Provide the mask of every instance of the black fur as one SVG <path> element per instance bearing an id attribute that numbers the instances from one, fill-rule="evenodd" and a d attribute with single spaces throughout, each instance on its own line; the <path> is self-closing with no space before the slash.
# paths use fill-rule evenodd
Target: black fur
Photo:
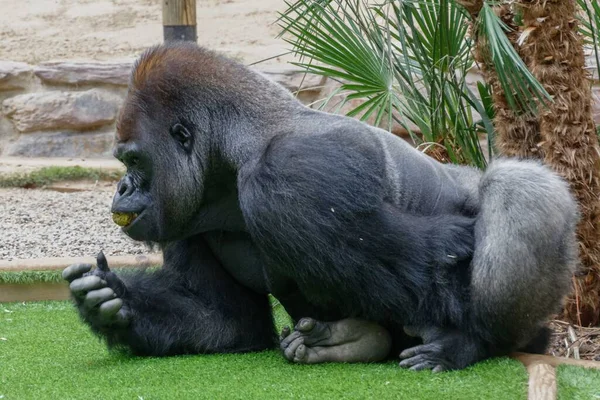
<path id="1" fill-rule="evenodd" d="M 201 236 L 168 244 L 164 250 L 164 267 L 152 273 L 141 270 L 120 275 L 127 289 L 118 295 L 131 313 L 131 322 L 125 327 L 108 326 L 94 318 L 94 314 L 89 314 L 79 305 L 81 313 L 94 332 L 105 339 L 109 347 L 129 351 L 133 354 L 159 356 L 195 353 L 220 353 L 254 351 L 272 348 L 276 337 L 272 322 L 271 308 L 267 295 L 254 292 L 237 282 L 224 270 Z M 107 280 L 110 286 L 115 287 L 114 278 L 95 270 L 94 272 Z"/>
<path id="2" fill-rule="evenodd" d="M 271 141 L 269 147 L 257 162 L 240 172 L 240 204 L 250 233 L 267 261 L 268 275 L 286 275 L 296 283 L 303 294 L 313 302 L 335 310 L 346 317 L 359 317 L 383 323 L 389 319 L 411 325 L 418 324 L 420 317 L 439 324 L 459 324 L 465 315 L 468 292 L 463 283 L 468 276 L 468 268 L 473 246 L 473 218 L 452 214 L 428 216 L 403 213 L 385 199 L 383 184 L 383 157 L 371 145 L 359 143 L 354 136 L 345 136 L 343 147 L 339 146 L 341 135 L 297 138 L 291 136 L 281 136 Z"/>
<path id="3" fill-rule="evenodd" d="M 113 211 L 139 213 L 139 217 L 123 230 L 134 239 L 158 242 L 165 248 L 165 267 L 157 272 L 122 276 L 127 291 L 116 295 L 124 304 L 106 299 L 99 309 L 79 308 L 86 321 L 114 347 L 126 347 L 138 354 L 163 355 L 181 353 L 248 351 L 272 347 L 275 341 L 267 294 L 276 296 L 295 320 L 305 317 L 331 322 L 351 317 L 379 323 L 391 332 L 396 350 L 403 346 L 405 328 L 424 342 L 401 353 L 403 367 L 445 369 L 462 368 L 484 358 L 524 348 L 540 351 L 544 345 L 544 320 L 556 310 L 566 292 L 576 256 L 575 236 L 576 208 L 564 182 L 542 166 L 531 162 L 496 161 L 484 175 L 470 168 L 438 164 L 390 134 L 351 119 L 312 111 L 302 106 L 282 88 L 238 64 L 190 44 L 169 44 L 148 51 L 137 65 L 119 124 L 115 155 L 128 166 L 128 173 L 114 198 Z M 65 271 L 80 304 L 84 304 L 100 282 L 80 279 L 72 269 Z"/>

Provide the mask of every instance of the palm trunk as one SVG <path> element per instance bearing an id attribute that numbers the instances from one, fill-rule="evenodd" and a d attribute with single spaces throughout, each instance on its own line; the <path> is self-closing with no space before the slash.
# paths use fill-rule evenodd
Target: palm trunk
<path id="1" fill-rule="evenodd" d="M 594 325 L 600 323 L 600 150 L 591 111 L 591 89 L 587 74 L 584 68 L 585 62 L 581 37 L 577 34 L 576 0 L 518 0 L 515 5 L 523 11 L 524 31 L 530 33 L 521 50 L 528 67 L 554 100 L 549 109 L 542 109 L 539 118 L 541 145 L 546 163 L 568 180 L 574 193 L 578 199 L 582 216 L 578 231 L 582 264 L 580 276 L 574 278 L 575 292 L 565 311 L 570 320 L 584 325 Z"/>
<path id="2" fill-rule="evenodd" d="M 474 56 L 482 71 L 486 81 L 491 87 L 495 113 L 494 119 L 495 133 L 494 146 L 502 155 L 521 158 L 541 158 L 539 143 L 541 142 L 539 132 L 539 124 L 536 116 L 529 113 L 520 113 L 512 110 L 507 101 L 493 64 L 488 55 L 488 44 L 484 36 L 478 35 L 475 39 Z M 519 35 L 518 28 L 513 22 L 514 18 L 509 4 L 495 6 L 494 11 L 511 30 L 507 35 L 510 41 L 518 52 L 520 50 L 516 44 Z M 473 22 L 475 21 L 482 7 L 483 0 L 456 0 L 471 14 Z"/>
<path id="3" fill-rule="evenodd" d="M 512 30 L 507 36 L 528 67 L 554 99 L 553 104 L 538 117 L 528 114 L 520 114 L 512 110 L 506 100 L 496 72 L 486 53 L 487 45 L 483 37 L 476 37 L 475 56 L 480 64 L 487 82 L 491 85 L 495 109 L 496 147 L 502 155 L 524 158 L 540 158 L 567 179 L 579 202 L 582 216 L 578 231 L 582 265 L 579 273 L 573 279 L 575 289 L 565 308 L 565 316 L 573 322 L 583 325 L 597 325 L 600 321 L 600 152 L 591 111 L 591 89 L 584 67 L 584 56 L 581 38 L 577 35 L 576 0 L 516 0 L 512 8 L 508 1 L 495 8 L 496 13 Z M 481 8 L 483 0 L 456 0 L 469 11 L 475 20 Z M 514 22 L 513 9 L 519 9 L 523 14 L 524 26 L 518 27 Z M 517 39 L 525 32 L 529 35 L 522 47 L 517 45 Z"/>

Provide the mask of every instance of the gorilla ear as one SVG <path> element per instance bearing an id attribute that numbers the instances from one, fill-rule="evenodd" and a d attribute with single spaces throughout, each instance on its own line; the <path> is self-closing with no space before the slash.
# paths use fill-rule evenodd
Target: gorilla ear
<path id="1" fill-rule="evenodd" d="M 192 148 L 193 140 L 193 136 L 185 126 L 181 124 L 177 123 L 170 128 L 170 133 L 173 138 L 188 152 L 190 152 Z"/>

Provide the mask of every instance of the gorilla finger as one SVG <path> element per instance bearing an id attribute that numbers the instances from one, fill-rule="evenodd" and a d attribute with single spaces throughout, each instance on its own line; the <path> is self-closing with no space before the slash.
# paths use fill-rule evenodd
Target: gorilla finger
<path id="1" fill-rule="evenodd" d="M 434 373 L 438 373 L 446 371 L 447 369 L 444 365 L 440 364 L 439 364 L 431 371 Z"/>
<path id="2" fill-rule="evenodd" d="M 434 367 L 435 364 L 429 361 L 421 363 L 415 365 L 410 368 L 408 369 L 412 371 L 431 370 L 433 366 Z"/>
<path id="3" fill-rule="evenodd" d="M 99 310 L 99 315 L 103 318 L 107 319 L 115 316 L 123 306 L 123 300 L 119 298 L 115 298 L 105 302 L 100 305 Z"/>
<path id="4" fill-rule="evenodd" d="M 289 335 L 282 340 L 280 344 L 280 349 L 285 350 L 289 345 L 302 336 L 301 332 L 295 331 Z"/>
<path id="5" fill-rule="evenodd" d="M 299 363 L 305 363 L 307 360 L 307 350 L 306 345 L 303 344 L 299 345 L 295 353 L 294 358 L 294 362 Z"/>
<path id="6" fill-rule="evenodd" d="M 291 343 L 290 344 L 285 350 L 284 353 L 285 358 L 290 361 L 294 361 L 296 355 L 296 351 L 300 345 L 304 345 L 304 341 L 302 337 L 301 337 Z"/>
<path id="7" fill-rule="evenodd" d="M 103 272 L 110 272 L 106 258 L 103 252 L 104 251 L 100 251 L 97 256 L 97 268 Z"/>
<path id="8" fill-rule="evenodd" d="M 304 333 L 308 333 L 309 332 L 314 328 L 316 324 L 316 320 L 312 318 L 305 317 L 300 320 L 297 324 L 295 328 L 295 329 Z"/>
<path id="9" fill-rule="evenodd" d="M 89 310 L 95 307 L 101 303 L 114 299 L 116 296 L 115 292 L 109 287 L 105 287 L 98 290 L 93 290 L 87 293 L 83 304 L 84 308 Z"/>
<path id="10" fill-rule="evenodd" d="M 122 307 L 117 313 L 115 316 L 115 324 L 121 327 L 126 327 L 129 323 L 131 319 L 131 312 L 128 311 L 126 307 Z"/>
<path id="11" fill-rule="evenodd" d="M 399 358 L 404 359 L 411 358 L 423 353 L 430 353 L 439 351 L 440 348 L 439 345 L 431 343 L 433 344 L 428 344 L 420 345 L 410 348 L 406 349 L 400 353 Z"/>
<path id="12" fill-rule="evenodd" d="M 62 278 L 66 281 L 71 282 L 76 279 L 82 277 L 84 273 L 89 272 L 92 268 L 92 264 L 75 264 L 69 266 L 63 270 L 62 274 Z"/>
<path id="13" fill-rule="evenodd" d="M 71 282 L 70 287 L 71 292 L 77 296 L 81 296 L 88 292 L 92 290 L 99 289 L 105 287 L 107 283 L 98 276 L 85 276 L 85 277 L 77 279 Z"/>
<path id="14" fill-rule="evenodd" d="M 405 368 L 413 367 L 414 366 L 425 362 L 429 362 L 430 360 L 428 356 L 423 354 L 421 354 L 402 360 L 399 364 L 400 367 Z"/>
<path id="15" fill-rule="evenodd" d="M 283 328 L 279 337 L 280 342 L 288 336 L 290 335 L 291 331 L 290 327 L 288 326 L 283 327 Z"/>

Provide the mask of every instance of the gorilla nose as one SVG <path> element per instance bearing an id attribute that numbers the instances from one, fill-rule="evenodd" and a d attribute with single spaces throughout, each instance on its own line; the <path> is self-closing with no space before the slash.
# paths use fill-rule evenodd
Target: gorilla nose
<path id="1" fill-rule="evenodd" d="M 125 176 L 127 177 L 125 177 L 119 181 L 117 188 L 117 192 L 119 196 L 130 196 L 133 191 L 133 186 L 131 181 L 129 177 Z"/>
<path id="2" fill-rule="evenodd" d="M 137 189 L 135 185 L 129 176 L 125 176 L 118 184 L 113 200 L 111 211 L 113 212 L 128 213 L 139 213 L 145 209 L 149 203 L 148 195 Z"/>

